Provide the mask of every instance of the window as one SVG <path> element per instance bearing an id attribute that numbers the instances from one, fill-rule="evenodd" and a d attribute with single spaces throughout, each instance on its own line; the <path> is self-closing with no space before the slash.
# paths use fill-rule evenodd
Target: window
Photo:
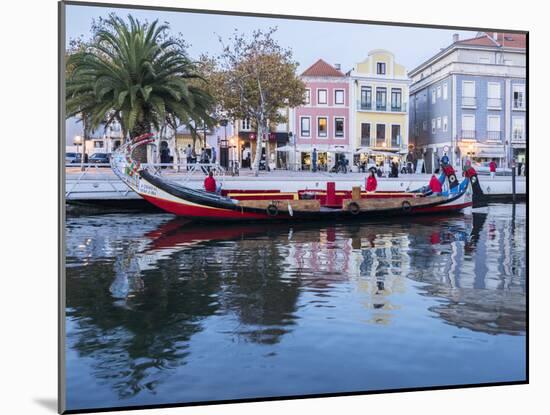
<path id="1" fill-rule="evenodd" d="M 436 120 L 434 119 L 431 120 L 431 125 L 432 133 L 435 133 L 436 129 Z"/>
<path id="2" fill-rule="evenodd" d="M 399 147 L 401 143 L 401 126 L 399 125 L 392 125 L 391 130 L 391 147 Z"/>
<path id="3" fill-rule="evenodd" d="M 338 117 L 336 117 L 335 120 L 335 137 L 343 137 L 344 135 L 344 118 Z"/>
<path id="4" fill-rule="evenodd" d="M 245 120 L 241 120 L 241 130 L 250 130 L 250 119 L 243 119 Z"/>
<path id="5" fill-rule="evenodd" d="M 306 89 L 304 95 L 304 100 L 306 105 L 309 105 L 311 102 L 311 91 L 310 89 Z"/>
<path id="6" fill-rule="evenodd" d="M 301 117 L 300 122 L 300 133 L 301 137 L 310 137 L 311 132 L 310 131 L 310 122 L 311 122 L 309 117 Z"/>
<path id="7" fill-rule="evenodd" d="M 423 131 L 427 131 L 427 121 L 425 120 L 424 119 L 422 127 Z"/>
<path id="8" fill-rule="evenodd" d="M 513 109 L 524 109 L 524 105 L 525 103 L 524 101 L 525 89 L 524 85 L 514 85 L 512 86 L 513 96 Z"/>
<path id="9" fill-rule="evenodd" d="M 366 109 L 370 110 L 371 109 L 372 99 L 372 88 L 369 86 L 365 86 L 361 87 L 361 101 L 360 106 L 361 104 L 361 109 Z"/>
<path id="10" fill-rule="evenodd" d="M 525 139 L 524 135 L 525 119 L 523 118 L 513 118 L 512 121 L 512 141 L 522 141 Z"/>
<path id="11" fill-rule="evenodd" d="M 391 93 L 391 107 L 392 111 L 402 111 L 402 93 L 401 89 L 392 88 Z"/>
<path id="12" fill-rule="evenodd" d="M 335 90 L 335 105 L 343 105 L 344 103 L 344 90 Z"/>
<path id="13" fill-rule="evenodd" d="M 475 83 L 474 81 L 463 81 L 462 86 L 462 106 L 465 107 L 474 107 L 476 106 Z"/>
<path id="14" fill-rule="evenodd" d="M 442 92 L 441 86 L 437 86 L 437 98 L 441 98 Z"/>
<path id="15" fill-rule="evenodd" d="M 377 74 L 385 75 L 386 73 L 386 63 L 382 62 L 377 62 Z"/>
<path id="16" fill-rule="evenodd" d="M 371 125 L 370 123 L 362 123 L 361 126 L 361 146 L 370 146 Z"/>
<path id="17" fill-rule="evenodd" d="M 438 117 L 436 120 L 436 127 L 437 129 L 441 129 L 441 117 Z"/>
<path id="18" fill-rule="evenodd" d="M 500 124 L 500 116 L 498 115 L 489 115 L 487 118 L 487 138 L 490 140 L 496 140 L 500 141 L 501 140 L 500 129 L 501 131 Z"/>
<path id="19" fill-rule="evenodd" d="M 436 102 L 436 90 L 432 90 L 432 103 L 435 104 Z"/>
<path id="20" fill-rule="evenodd" d="M 318 89 L 317 92 L 317 103 L 320 104 L 327 104 L 327 90 L 325 89 Z"/>
<path id="21" fill-rule="evenodd" d="M 476 138 L 475 129 L 475 115 L 471 114 L 463 114 L 462 117 L 462 133 L 461 135 L 463 139 L 474 139 Z"/>
<path id="22" fill-rule="evenodd" d="M 377 124 L 376 127 L 376 146 L 379 147 L 385 146 L 386 138 L 385 124 Z"/>
<path id="23" fill-rule="evenodd" d="M 448 130 L 448 117 L 446 116 L 445 115 L 442 119 L 442 128 L 444 132 L 447 132 Z"/>
<path id="24" fill-rule="evenodd" d="M 319 117 L 318 119 L 318 123 L 317 136 L 320 137 L 327 137 L 328 131 L 327 133 L 328 121 L 327 117 Z"/>
<path id="25" fill-rule="evenodd" d="M 102 141 L 94 141 L 94 148 L 103 148 L 104 146 L 104 142 Z"/>
<path id="26" fill-rule="evenodd" d="M 489 82 L 488 85 L 488 101 L 487 106 L 490 108 L 501 108 L 501 98 L 500 93 L 501 87 L 500 83 L 496 82 Z"/>
<path id="27" fill-rule="evenodd" d="M 445 83 L 443 85 L 443 99 L 446 100 L 447 100 L 448 96 L 448 85 L 449 84 Z"/>
<path id="28" fill-rule="evenodd" d="M 386 110 L 387 94 L 386 88 L 376 88 L 376 109 L 380 111 L 384 111 Z"/>

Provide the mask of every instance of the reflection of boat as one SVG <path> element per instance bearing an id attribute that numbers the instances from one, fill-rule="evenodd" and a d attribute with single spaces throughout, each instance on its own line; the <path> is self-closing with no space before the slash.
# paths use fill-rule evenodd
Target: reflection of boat
<path id="1" fill-rule="evenodd" d="M 154 205 L 168 212 L 196 220 L 240 220 L 251 221 L 264 220 L 301 221 L 324 220 L 344 220 L 358 218 L 367 219 L 378 217 L 447 212 L 456 212 L 472 205 L 469 179 L 465 179 L 458 185 L 450 186 L 450 190 L 437 194 L 426 191 L 404 192 L 382 192 L 366 193 L 357 188 L 353 191 L 336 191 L 334 182 L 328 183 L 326 192 L 316 193 L 301 191 L 290 193 L 279 191 L 258 191 L 253 194 L 249 193 L 226 192 L 222 194 L 193 189 L 165 179 L 143 167 L 131 158 L 136 147 L 152 143 L 151 134 L 146 134 L 120 147 L 114 154 L 111 163 L 114 173 L 137 193 Z"/>

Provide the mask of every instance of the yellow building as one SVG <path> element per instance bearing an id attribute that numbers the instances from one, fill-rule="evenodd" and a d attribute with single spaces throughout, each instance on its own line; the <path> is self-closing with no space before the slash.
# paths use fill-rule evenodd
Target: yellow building
<path id="1" fill-rule="evenodd" d="M 356 147 L 356 154 L 361 154 L 362 158 L 374 151 L 392 153 L 397 155 L 406 153 L 408 145 L 408 106 L 409 86 L 410 82 L 405 67 L 395 62 L 395 57 L 391 52 L 384 50 L 371 50 L 366 59 L 356 64 L 350 72 L 351 90 L 355 108 L 351 112 L 353 131 L 352 139 Z"/>

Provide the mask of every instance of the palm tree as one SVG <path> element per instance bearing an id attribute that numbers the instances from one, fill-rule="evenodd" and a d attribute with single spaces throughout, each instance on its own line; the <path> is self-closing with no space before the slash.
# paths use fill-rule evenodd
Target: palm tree
<path id="1" fill-rule="evenodd" d="M 182 45 L 175 39 L 168 37 L 168 25 L 159 25 L 157 20 L 149 24 L 143 24 L 129 15 L 128 22 L 112 14 L 96 33 L 92 42 L 69 56 L 67 60 L 67 117 L 85 114 L 91 129 L 97 129 L 102 123 L 106 126 L 116 121 L 120 123 L 124 136 L 133 138 L 153 130 L 159 131 L 168 119 L 177 118 L 183 123 L 199 120 L 210 126 L 213 122 L 210 116 L 213 99 L 195 80 L 201 80 L 194 63 L 190 61 Z M 144 153 L 135 156 L 143 161 L 146 157 Z"/>

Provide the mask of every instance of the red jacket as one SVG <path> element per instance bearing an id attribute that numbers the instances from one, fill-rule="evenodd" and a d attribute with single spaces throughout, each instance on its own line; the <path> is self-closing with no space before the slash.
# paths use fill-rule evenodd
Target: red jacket
<path id="1" fill-rule="evenodd" d="M 470 167 L 472 166 L 468 167 L 464 173 L 464 176 L 468 178 L 470 178 L 477 174 L 476 170 L 472 167 Z"/>
<path id="2" fill-rule="evenodd" d="M 441 184 L 439 180 L 436 176 L 432 176 L 431 181 L 430 179 L 429 186 L 430 188 L 433 193 L 438 193 L 442 192 L 442 188 Z"/>
<path id="3" fill-rule="evenodd" d="M 206 191 L 212 192 L 216 192 L 216 182 L 214 178 L 209 176 L 207 176 L 204 181 L 204 187 Z"/>
<path id="4" fill-rule="evenodd" d="M 377 187 L 377 181 L 375 177 L 373 176 L 368 176 L 368 177 L 366 181 L 366 191 L 375 191 Z"/>
<path id="5" fill-rule="evenodd" d="M 490 171 L 491 172 L 496 172 L 497 165 L 496 162 L 492 161 L 491 161 L 489 165 Z"/>

